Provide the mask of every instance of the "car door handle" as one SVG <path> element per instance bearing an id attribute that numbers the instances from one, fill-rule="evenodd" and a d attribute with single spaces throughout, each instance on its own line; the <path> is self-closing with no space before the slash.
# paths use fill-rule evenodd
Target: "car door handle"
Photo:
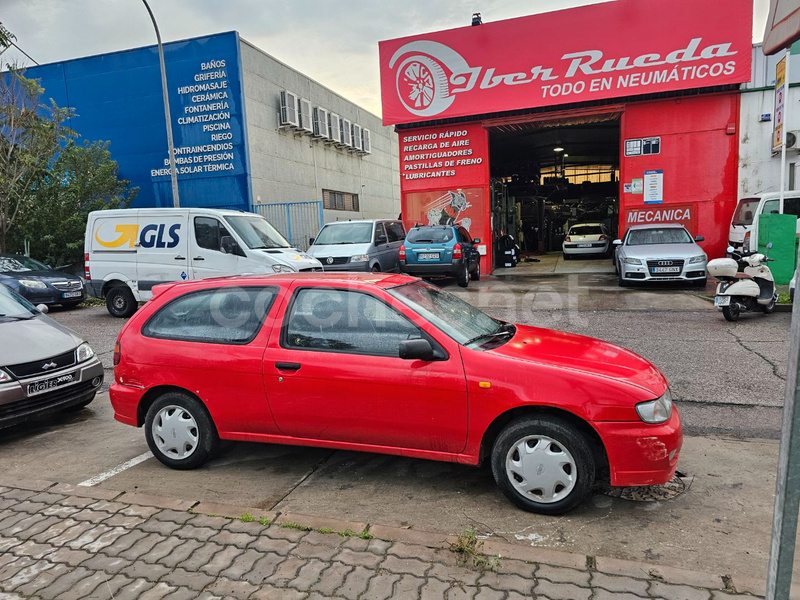
<path id="1" fill-rule="evenodd" d="M 194 257 L 193 260 L 196 261 L 203 261 L 205 260 L 204 257 L 200 256 L 198 257 Z"/>
<path id="2" fill-rule="evenodd" d="M 174 258 L 176 260 L 185 260 L 185 257 L 179 255 Z"/>
<path id="3" fill-rule="evenodd" d="M 301 363 L 279 362 L 275 363 L 275 367 L 280 370 L 288 370 L 295 371 L 301 368 Z"/>

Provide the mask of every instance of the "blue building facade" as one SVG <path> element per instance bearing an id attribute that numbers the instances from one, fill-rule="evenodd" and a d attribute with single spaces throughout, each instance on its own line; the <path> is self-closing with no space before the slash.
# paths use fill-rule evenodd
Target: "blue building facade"
<path id="1" fill-rule="evenodd" d="M 216 207 L 253 210 L 253 203 L 248 156 L 240 38 L 237 32 L 229 32 L 165 44 L 164 49 L 181 206 Z M 77 114 L 68 125 L 86 140 L 109 140 L 112 157 L 119 163 L 121 176 L 140 189 L 133 208 L 173 206 L 160 68 L 157 47 L 152 46 L 28 68 L 25 75 L 39 80 L 45 91 L 42 100 L 46 102 L 51 98 L 60 106 L 73 108 Z"/>

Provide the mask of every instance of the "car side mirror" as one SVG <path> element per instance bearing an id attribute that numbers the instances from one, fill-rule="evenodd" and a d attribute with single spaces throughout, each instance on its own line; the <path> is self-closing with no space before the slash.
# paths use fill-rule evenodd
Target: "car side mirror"
<path id="1" fill-rule="evenodd" d="M 621 239 L 617 239 L 612 242 L 613 245 L 618 246 L 622 244 L 622 240 Z"/>
<path id="2" fill-rule="evenodd" d="M 479 244 L 481 243 L 481 239 L 480 238 L 476 238 L 471 242 L 474 244 Z"/>
<path id="3" fill-rule="evenodd" d="M 422 338 L 402 340 L 399 346 L 399 355 L 400 359 L 429 361 L 434 359 L 434 352 L 429 340 Z"/>
<path id="4" fill-rule="evenodd" d="M 705 240 L 704 236 L 699 235 L 694 238 L 695 243 L 696 242 L 701 242 L 705 241 Z"/>
<path id="5" fill-rule="evenodd" d="M 380 235 L 375 238 L 375 245 L 381 245 L 387 243 L 387 237 L 384 235 Z"/>
<path id="6" fill-rule="evenodd" d="M 315 240 L 315 238 L 313 237 L 309 237 L 309 245 L 313 245 Z"/>
<path id="7" fill-rule="evenodd" d="M 36 307 L 41 313 L 46 314 L 50 311 L 47 305 L 43 304 L 38 304 Z"/>
<path id="8" fill-rule="evenodd" d="M 232 236 L 222 236 L 220 242 L 220 251 L 227 254 L 232 254 L 240 256 L 246 256 L 242 250 L 238 244 L 233 238 Z"/>

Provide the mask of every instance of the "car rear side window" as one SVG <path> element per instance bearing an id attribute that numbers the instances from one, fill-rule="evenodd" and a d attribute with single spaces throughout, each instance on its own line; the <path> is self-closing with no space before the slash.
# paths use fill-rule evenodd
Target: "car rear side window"
<path id="1" fill-rule="evenodd" d="M 145 324 L 142 329 L 142 334 L 147 337 L 162 339 L 223 344 L 246 344 L 254 339 L 274 301 L 278 288 L 273 286 L 261 287 L 235 287 L 217 288 L 189 293 L 171 301 L 155 313 Z"/>
<path id="2" fill-rule="evenodd" d="M 405 237 L 405 231 L 402 224 L 399 222 L 390 222 L 386 224 L 386 229 L 389 243 L 390 242 L 402 241 Z"/>
<path id="3" fill-rule="evenodd" d="M 305 288 L 298 291 L 293 301 L 283 328 L 282 346 L 302 350 L 317 350 L 359 354 L 398 357 L 400 341 L 422 337 L 421 330 L 392 308 L 373 296 L 365 293 L 342 290 Z"/>
<path id="4" fill-rule="evenodd" d="M 454 236 L 453 228 L 446 227 L 421 227 L 412 229 L 407 235 L 406 240 L 410 243 L 444 243 L 452 240 Z"/>

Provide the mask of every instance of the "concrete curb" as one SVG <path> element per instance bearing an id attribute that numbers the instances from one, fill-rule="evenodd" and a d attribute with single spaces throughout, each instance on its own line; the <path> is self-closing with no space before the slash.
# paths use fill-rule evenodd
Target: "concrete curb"
<path id="1" fill-rule="evenodd" d="M 281 513 L 263 509 L 227 504 L 204 502 L 118 491 L 40 480 L 19 480 L 0 476 L 0 486 L 38 492 L 45 492 L 159 508 L 239 520 L 246 514 L 255 520 L 264 519 L 279 526 L 312 530 L 331 535 L 367 535 L 371 537 L 434 549 L 447 549 L 458 540 L 458 536 L 294 513 Z M 598 572 L 614 576 L 630 577 L 711 590 L 731 594 L 748 594 L 763 596 L 766 591 L 766 580 L 728 574 L 716 575 L 709 573 L 628 560 L 564 552 L 550 549 L 518 545 L 495 539 L 485 539 L 478 550 L 486 556 L 552 566 Z M 800 589 L 795 585 L 790 598 L 800 600 Z"/>

